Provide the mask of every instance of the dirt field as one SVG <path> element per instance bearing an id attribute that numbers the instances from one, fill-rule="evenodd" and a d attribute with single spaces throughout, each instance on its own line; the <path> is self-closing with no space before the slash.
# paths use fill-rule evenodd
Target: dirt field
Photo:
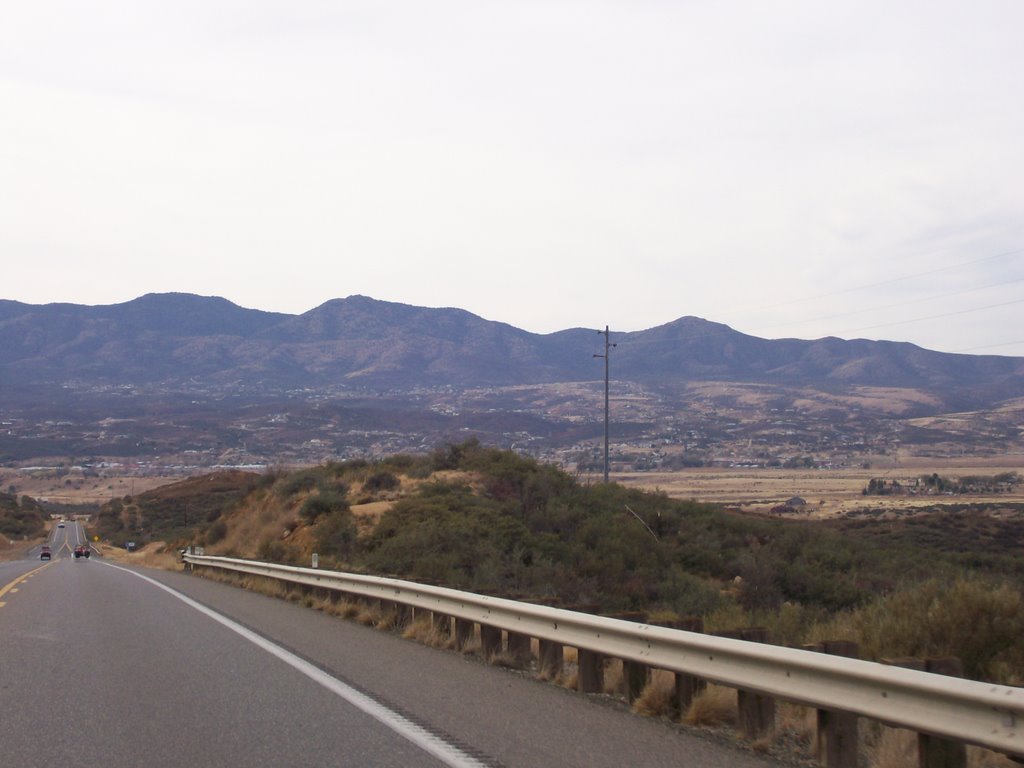
<path id="1" fill-rule="evenodd" d="M 1003 457 L 1000 463 L 966 466 L 930 464 L 924 461 L 908 460 L 902 466 L 884 469 L 797 470 L 758 468 L 698 468 L 664 473 L 654 472 L 613 474 L 611 479 L 624 485 L 651 491 L 662 491 L 672 498 L 714 502 L 741 508 L 746 511 L 767 511 L 793 497 L 799 497 L 807 501 L 806 512 L 813 517 L 829 517 L 841 515 L 847 511 L 869 507 L 876 509 L 922 507 L 943 503 L 1024 502 L 1024 485 L 1018 486 L 1014 493 L 994 495 L 864 496 L 862 492 L 872 478 L 883 478 L 888 481 L 897 480 L 906 485 L 922 475 L 936 473 L 948 477 L 967 475 L 994 475 L 1005 472 L 1024 472 L 1024 457 Z"/>
<path id="2" fill-rule="evenodd" d="M 0 490 L 18 495 L 27 495 L 40 500 L 71 504 L 103 503 L 112 499 L 136 494 L 180 480 L 182 476 L 149 476 L 131 477 L 121 476 L 85 477 L 80 472 L 49 469 L 28 470 L 0 468 Z"/>

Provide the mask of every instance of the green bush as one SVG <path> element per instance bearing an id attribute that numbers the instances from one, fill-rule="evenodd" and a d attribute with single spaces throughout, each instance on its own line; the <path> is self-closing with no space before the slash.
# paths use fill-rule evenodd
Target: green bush
<path id="1" fill-rule="evenodd" d="M 0 493 L 0 535 L 11 538 L 20 538 L 24 536 L 35 536 L 43 531 L 47 515 L 40 504 L 30 497 L 22 496 L 19 503 L 17 497 L 11 494 Z"/>
<path id="2" fill-rule="evenodd" d="M 393 490 L 400 486 L 400 481 L 398 477 L 389 471 L 383 470 L 374 473 L 367 478 L 363 486 L 365 490 L 375 492 Z"/>
<path id="3" fill-rule="evenodd" d="M 320 479 L 321 471 L 319 468 L 314 468 L 291 473 L 285 476 L 277 483 L 275 490 L 278 495 L 283 498 L 288 498 L 304 491 L 309 491 L 316 487 Z"/>
<path id="4" fill-rule="evenodd" d="M 347 511 L 349 507 L 348 501 L 343 494 L 332 491 L 322 491 L 317 494 L 309 496 L 303 503 L 299 511 L 299 515 L 308 522 L 313 523 L 319 518 L 337 511 Z"/>
<path id="5" fill-rule="evenodd" d="M 357 531 L 354 519 L 350 511 L 346 508 L 332 511 L 328 517 L 320 522 L 316 530 L 316 540 L 319 553 L 336 559 L 349 559 L 356 541 Z"/>
<path id="6" fill-rule="evenodd" d="M 864 657 L 875 659 L 903 656 L 917 657 L 956 656 L 962 660 L 966 677 L 1020 685 L 1024 679 L 1024 597 L 1020 589 L 1008 583 L 975 577 L 963 576 L 953 580 L 933 579 L 908 586 L 832 620 L 816 631 L 819 637 L 838 628 L 860 644 Z"/>
<path id="7" fill-rule="evenodd" d="M 283 542 L 274 538 L 267 538 L 260 542 L 257 552 L 257 559 L 268 562 L 280 563 L 285 562 L 287 555 L 287 551 Z"/>

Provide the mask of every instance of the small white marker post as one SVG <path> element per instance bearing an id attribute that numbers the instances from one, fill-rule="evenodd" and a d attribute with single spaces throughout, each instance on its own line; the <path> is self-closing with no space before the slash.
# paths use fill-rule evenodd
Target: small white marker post
<path id="1" fill-rule="evenodd" d="M 318 554 L 313 552 L 312 557 L 312 566 L 313 570 L 318 568 Z"/>

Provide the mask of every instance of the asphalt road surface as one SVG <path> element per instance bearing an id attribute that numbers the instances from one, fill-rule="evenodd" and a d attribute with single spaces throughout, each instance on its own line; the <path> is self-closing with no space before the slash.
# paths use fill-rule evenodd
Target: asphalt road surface
<path id="1" fill-rule="evenodd" d="M 108 766 L 471 766 L 644 766 L 762 768 L 777 765 L 768 758 L 636 716 L 595 697 L 583 696 L 448 652 L 444 652 L 289 603 L 184 574 L 121 567 L 94 556 L 88 560 L 71 558 L 72 547 L 85 536 L 77 523 L 51 532 L 52 562 L 29 559 L 0 564 L 0 759 L 5 766 L 50 766 L 59 761 Z"/>

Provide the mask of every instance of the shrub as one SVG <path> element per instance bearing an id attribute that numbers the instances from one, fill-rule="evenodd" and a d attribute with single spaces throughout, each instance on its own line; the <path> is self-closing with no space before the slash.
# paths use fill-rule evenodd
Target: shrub
<path id="1" fill-rule="evenodd" d="M 284 561 L 286 556 L 286 550 L 284 544 L 279 540 L 272 538 L 268 538 L 261 541 L 257 551 L 257 559 L 264 561 L 280 563 Z"/>
<path id="2" fill-rule="evenodd" d="M 306 499 L 299 511 L 299 516 L 311 523 L 315 522 L 318 518 L 336 511 L 348 510 L 349 506 L 348 502 L 344 495 L 336 492 L 325 492 L 321 492 Z"/>
<path id="3" fill-rule="evenodd" d="M 364 483 L 364 489 L 375 492 L 380 491 L 395 490 L 400 484 L 399 478 L 389 471 L 378 471 L 369 476 Z"/>
<path id="4" fill-rule="evenodd" d="M 227 524 L 222 520 L 216 520 L 207 530 L 205 536 L 205 544 L 212 545 L 217 543 L 224 539 L 227 533 Z"/>
<path id="5" fill-rule="evenodd" d="M 297 494 L 303 491 L 309 491 L 316 487 L 321 472 L 315 468 L 291 473 L 280 480 L 276 487 L 276 491 L 279 496 L 286 498 Z"/>
<path id="6" fill-rule="evenodd" d="M 320 554 L 340 558 L 349 558 L 357 538 L 357 529 L 352 513 L 346 508 L 332 511 L 329 516 L 318 525 L 316 532 L 316 539 Z"/>
<path id="7" fill-rule="evenodd" d="M 1024 680 L 1024 648 L 1020 641 L 1024 634 L 1024 595 L 1012 585 L 974 577 L 959 577 L 952 581 L 933 579 L 902 589 L 861 608 L 835 618 L 823 628 L 819 627 L 818 634 L 832 633 L 839 625 L 856 636 L 844 638 L 859 641 L 864 657 L 875 659 L 900 656 L 924 657 L 933 656 L 957 656 L 963 663 L 965 677 L 1017 684 Z"/>

